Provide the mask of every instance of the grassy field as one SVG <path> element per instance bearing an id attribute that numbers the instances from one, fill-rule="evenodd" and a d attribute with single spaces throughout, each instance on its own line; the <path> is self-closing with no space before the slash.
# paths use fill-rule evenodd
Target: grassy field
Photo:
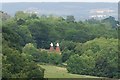
<path id="1" fill-rule="evenodd" d="M 40 65 L 41 67 L 45 69 L 45 73 L 44 77 L 47 78 L 99 78 L 97 77 L 84 75 L 80 75 L 68 73 L 66 68 L 54 66 L 52 65 Z"/>

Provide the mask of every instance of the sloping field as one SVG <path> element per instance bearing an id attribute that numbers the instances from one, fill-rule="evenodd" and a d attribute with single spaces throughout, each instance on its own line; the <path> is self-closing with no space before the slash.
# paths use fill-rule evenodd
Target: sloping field
<path id="1" fill-rule="evenodd" d="M 97 77 L 92 76 L 80 75 L 68 73 L 66 68 L 56 66 L 50 65 L 40 65 L 41 67 L 45 69 L 45 73 L 44 77 L 47 78 L 99 78 Z"/>

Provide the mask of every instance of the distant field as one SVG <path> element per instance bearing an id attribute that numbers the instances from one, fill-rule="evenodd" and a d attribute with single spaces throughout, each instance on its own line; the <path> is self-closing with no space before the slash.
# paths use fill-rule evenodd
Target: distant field
<path id="1" fill-rule="evenodd" d="M 68 73 L 66 68 L 54 66 L 52 65 L 40 65 L 41 67 L 45 69 L 45 73 L 44 77 L 47 78 L 97 78 L 99 77 L 90 76 L 82 75 L 72 74 Z"/>

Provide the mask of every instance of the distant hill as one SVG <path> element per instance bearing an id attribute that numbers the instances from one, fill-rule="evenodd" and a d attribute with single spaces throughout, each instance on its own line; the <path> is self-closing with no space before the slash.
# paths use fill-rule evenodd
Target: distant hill
<path id="1" fill-rule="evenodd" d="M 16 11 L 22 10 L 23 11 L 34 11 L 40 15 L 44 14 L 46 15 L 50 15 L 50 14 L 58 16 L 63 16 L 63 17 L 67 15 L 74 15 L 77 20 L 81 19 L 81 20 L 90 18 L 95 17 L 102 18 L 106 17 L 111 16 L 115 17 L 117 20 L 118 8 L 118 4 L 116 3 L 91 3 L 75 2 L 58 2 L 60 3 L 54 2 L 47 2 L 35 3 L 37 2 L 29 3 L 31 2 L 27 3 L 22 3 L 22 2 L 20 3 L 2 3 L 2 11 L 4 11 L 11 15 L 14 15 Z"/>

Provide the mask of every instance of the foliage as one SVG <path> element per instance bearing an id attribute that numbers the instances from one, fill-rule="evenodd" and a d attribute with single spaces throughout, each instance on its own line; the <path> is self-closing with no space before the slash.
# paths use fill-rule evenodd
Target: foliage
<path id="1" fill-rule="evenodd" d="M 0 23 L 3 27 L 0 26 L 1 29 L 2 27 L 2 36 L 3 54 L 3 67 L 4 65 L 3 72 L 3 76 L 6 77 L 43 77 L 43 72 L 45 71 L 41 68 L 37 66 L 37 62 L 41 62 L 53 64 L 60 64 L 67 61 L 68 65 L 67 70 L 72 73 L 85 74 L 100 76 L 111 77 L 117 77 L 118 72 L 117 63 L 117 53 L 118 55 L 117 46 L 117 42 L 118 38 L 117 31 L 113 26 L 116 26 L 117 22 L 113 17 L 110 17 L 100 21 L 100 20 L 91 19 L 83 21 L 75 21 L 75 19 L 73 15 L 65 17 L 67 18 L 53 16 L 53 15 L 48 16 L 44 15 L 40 16 L 33 14 L 26 13 L 22 11 L 17 11 L 19 12 L 16 12 L 15 16 L 10 18 L 7 17 L 7 18 L 3 16 L 4 21 Z M 39 49 L 49 49 L 49 45 L 52 41 L 54 43 L 59 41 L 62 54 L 63 55 L 60 55 L 54 52 L 50 52 L 47 50 L 43 51 Z M 32 73 L 33 75 L 29 74 Z"/>
<path id="2" fill-rule="evenodd" d="M 43 63 L 55 64 L 56 65 L 61 63 L 61 55 L 59 53 L 55 52 L 49 52 L 44 50 L 40 50 L 34 47 L 34 45 L 30 43 L 26 44 L 23 48 L 22 53 L 23 57 L 24 55 L 29 61 L 33 61 Z"/>
<path id="3" fill-rule="evenodd" d="M 30 58 L 29 59 L 27 54 L 27 56 L 20 53 L 18 50 L 11 48 L 8 46 L 6 41 L 3 42 L 3 47 L 2 52 L 3 50 L 2 54 L 3 52 L 2 61 L 2 68 L 3 66 L 2 70 L 2 74 L 3 78 L 43 78 L 44 76 L 44 69 L 40 67 L 38 67 L 36 63 L 32 60 Z"/>
<path id="4" fill-rule="evenodd" d="M 73 51 L 69 50 L 65 49 L 67 50 L 62 51 L 62 62 L 66 62 L 69 58 L 70 56 L 74 54 Z"/>
<path id="5" fill-rule="evenodd" d="M 66 21 L 69 22 L 74 22 L 75 20 L 74 16 L 67 16 Z"/>
<path id="6" fill-rule="evenodd" d="M 118 23 L 118 21 L 116 21 L 114 17 L 110 16 L 109 17 L 103 20 L 103 22 L 107 22 L 111 24 L 113 28 L 116 28 Z"/>
<path id="7" fill-rule="evenodd" d="M 69 72 L 71 72 L 75 74 L 85 74 L 83 75 L 87 74 L 85 75 L 90 75 L 94 67 L 95 61 L 94 63 L 94 58 L 91 56 L 84 55 L 80 56 L 78 54 L 74 54 L 76 55 L 71 56 L 68 61 L 68 63 L 67 61 L 68 67 L 67 68 Z"/>
<path id="8" fill-rule="evenodd" d="M 41 51 L 40 50 L 40 54 L 38 62 L 44 63 L 55 64 L 56 65 L 61 64 L 62 60 L 61 62 L 61 55 L 57 53 L 53 52 Z"/>
<path id="9" fill-rule="evenodd" d="M 118 57 L 117 59 L 118 54 L 118 50 L 117 45 L 118 47 L 117 39 L 109 39 L 101 38 L 97 38 L 91 41 L 89 41 L 83 44 L 82 45 L 80 49 L 81 49 L 80 53 L 74 55 L 70 57 L 68 61 L 67 60 L 68 68 L 67 66 L 68 71 L 72 73 L 85 74 L 93 75 L 98 76 L 110 77 L 113 78 L 113 77 L 117 78 L 119 73 L 118 72 L 118 66 L 117 68 L 118 62 Z"/>

